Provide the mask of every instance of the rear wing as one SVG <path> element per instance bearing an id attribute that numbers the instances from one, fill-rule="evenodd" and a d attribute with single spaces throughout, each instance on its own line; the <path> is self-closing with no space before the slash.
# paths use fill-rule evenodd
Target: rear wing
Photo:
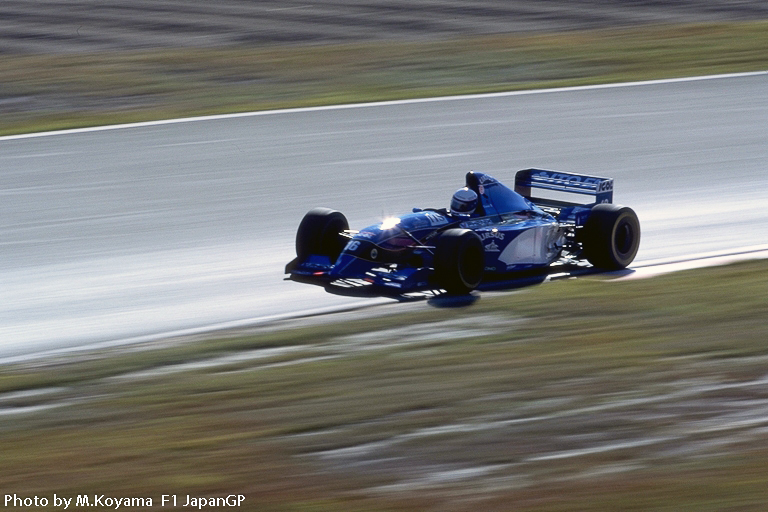
<path id="1" fill-rule="evenodd" d="M 536 204 L 558 207 L 581 205 L 588 205 L 613 202 L 613 179 L 586 175 L 538 169 L 526 169 L 517 172 L 515 178 L 515 191 Z M 554 199 L 537 198 L 532 196 L 532 189 L 552 191 L 546 196 L 555 196 Z M 595 197 L 593 201 L 574 201 L 574 195 L 586 195 Z"/>

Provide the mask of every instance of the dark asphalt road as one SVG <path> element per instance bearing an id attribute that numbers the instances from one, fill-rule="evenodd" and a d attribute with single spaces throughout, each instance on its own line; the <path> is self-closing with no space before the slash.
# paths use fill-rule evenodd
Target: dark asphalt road
<path id="1" fill-rule="evenodd" d="M 4 0 L 0 5 L 0 47 L 4 53 L 81 53 L 178 47 L 212 47 L 254 45 L 315 44 L 391 40 L 418 41 L 497 33 L 553 32 L 579 29 L 631 27 L 646 23 L 678 23 L 758 20 L 768 18 L 768 4 L 760 0 L 686 0 L 677 2 L 597 0 L 513 0 L 409 0 L 322 0 L 310 2 L 303 0 L 229 0 L 209 1 L 139 0 L 128 2 L 121 0 Z"/>

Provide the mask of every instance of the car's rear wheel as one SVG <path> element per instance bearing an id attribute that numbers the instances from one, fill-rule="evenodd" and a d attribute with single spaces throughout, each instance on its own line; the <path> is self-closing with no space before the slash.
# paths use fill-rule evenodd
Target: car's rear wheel
<path id="1" fill-rule="evenodd" d="M 345 216 L 340 212 L 327 208 L 318 207 L 311 210 L 305 215 L 299 226 L 296 237 L 296 252 L 299 260 L 303 260 L 312 254 L 328 256 L 333 262 L 337 259 L 345 244 L 346 238 L 340 234 L 350 228 Z"/>
<path id="2" fill-rule="evenodd" d="M 471 230 L 463 229 L 449 229 L 442 233 L 436 241 L 434 258 L 435 278 L 437 284 L 451 294 L 466 294 L 475 289 L 482 280 L 484 268 L 484 249 L 480 237 Z"/>
<path id="3" fill-rule="evenodd" d="M 640 225 L 636 213 L 630 208 L 612 204 L 600 204 L 593 207 L 581 233 L 581 238 L 585 256 L 590 263 L 597 267 L 612 270 L 622 269 L 628 266 L 634 259 L 638 250 L 640 241 Z"/>

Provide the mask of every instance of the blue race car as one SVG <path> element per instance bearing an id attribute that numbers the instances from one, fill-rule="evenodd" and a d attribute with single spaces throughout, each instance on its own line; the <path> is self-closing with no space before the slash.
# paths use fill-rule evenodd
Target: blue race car
<path id="1" fill-rule="evenodd" d="M 351 282 L 377 290 L 381 294 L 398 295 L 421 290 L 444 290 L 451 294 L 467 294 L 486 280 L 522 274 L 558 263 L 582 265 L 588 262 L 599 269 L 616 270 L 625 268 L 633 261 L 640 243 L 640 226 L 636 213 L 630 208 L 613 204 L 613 179 L 538 169 L 517 171 L 514 190 L 487 174 L 472 171 L 466 174 L 466 185 L 454 194 L 449 209 L 415 208 L 411 212 L 356 231 L 351 230 L 343 213 L 326 208 L 316 208 L 308 212 L 300 223 L 296 238 L 296 258 L 285 267 L 292 280 L 330 286 L 347 286 Z M 544 199 L 532 196 L 533 190 L 544 190 L 555 198 Z M 591 196 L 587 203 L 573 200 L 581 195 Z"/>

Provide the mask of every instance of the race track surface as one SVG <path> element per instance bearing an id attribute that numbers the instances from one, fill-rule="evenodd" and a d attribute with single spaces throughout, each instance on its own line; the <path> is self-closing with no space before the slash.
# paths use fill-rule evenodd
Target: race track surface
<path id="1" fill-rule="evenodd" d="M 641 220 L 643 238 L 637 262 L 767 243 L 768 221 L 764 209 L 768 188 L 765 121 L 768 117 L 767 74 L 697 80 L 561 90 L 229 116 L 193 121 L 0 139 L 0 163 L 3 169 L 0 209 L 0 355 L 5 356 L 232 322 L 246 322 L 323 308 L 361 305 L 365 300 L 330 295 L 318 288 L 283 281 L 283 265 L 293 257 L 294 232 L 304 212 L 315 206 L 329 206 L 343 211 L 356 229 L 415 206 L 444 207 L 468 170 L 477 169 L 509 182 L 518 168 L 539 167 L 615 177 L 615 201 L 635 208 Z"/>

